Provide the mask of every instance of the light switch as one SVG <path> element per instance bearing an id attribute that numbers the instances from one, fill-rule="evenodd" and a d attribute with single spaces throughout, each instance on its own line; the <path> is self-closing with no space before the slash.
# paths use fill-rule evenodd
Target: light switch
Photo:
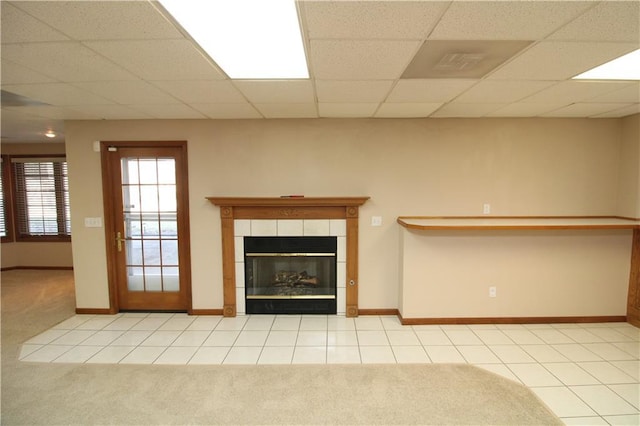
<path id="1" fill-rule="evenodd" d="M 100 217 L 85 217 L 84 220 L 85 227 L 90 228 L 98 228 L 102 227 L 102 218 Z"/>

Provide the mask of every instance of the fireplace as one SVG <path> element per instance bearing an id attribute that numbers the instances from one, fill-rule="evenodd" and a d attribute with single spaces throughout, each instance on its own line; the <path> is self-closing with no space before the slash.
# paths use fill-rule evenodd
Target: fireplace
<path id="1" fill-rule="evenodd" d="M 246 314 L 294 314 L 298 313 L 315 314 L 336 314 L 336 274 L 337 238 L 329 236 L 293 237 L 265 236 L 261 237 L 244 237 Z"/>
<path id="2" fill-rule="evenodd" d="M 336 314 L 355 318 L 358 314 L 358 210 L 370 197 L 321 197 L 286 196 L 282 197 L 206 197 L 210 202 L 220 208 L 222 247 L 223 315 L 229 317 L 246 313 L 245 263 L 244 238 L 248 236 L 254 237 L 269 236 L 329 236 L 337 238 L 336 271 Z"/>

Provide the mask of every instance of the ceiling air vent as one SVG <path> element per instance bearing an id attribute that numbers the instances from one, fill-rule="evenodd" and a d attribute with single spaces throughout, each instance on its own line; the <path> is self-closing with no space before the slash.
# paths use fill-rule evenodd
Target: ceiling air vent
<path id="1" fill-rule="evenodd" d="M 407 79 L 446 78 L 481 78 L 500 65 L 517 54 L 533 42 L 529 41 L 464 41 L 431 40 L 425 41 L 400 78 Z"/>

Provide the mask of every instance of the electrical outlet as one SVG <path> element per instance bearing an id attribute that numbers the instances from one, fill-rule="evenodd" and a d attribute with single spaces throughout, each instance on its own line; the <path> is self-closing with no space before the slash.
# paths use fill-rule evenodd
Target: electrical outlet
<path id="1" fill-rule="evenodd" d="M 382 217 L 380 216 L 372 216 L 371 219 L 371 226 L 377 227 L 382 226 Z"/>
<path id="2" fill-rule="evenodd" d="M 85 217 L 84 219 L 84 223 L 85 227 L 89 227 L 98 228 L 102 227 L 102 218 L 100 217 Z"/>
<path id="3" fill-rule="evenodd" d="M 489 296 L 490 298 L 494 298 L 497 297 L 497 288 L 494 286 L 490 286 L 489 289 Z"/>
<path id="4" fill-rule="evenodd" d="M 491 205 L 489 203 L 485 203 L 484 205 L 483 203 L 483 214 L 487 215 L 491 213 Z"/>

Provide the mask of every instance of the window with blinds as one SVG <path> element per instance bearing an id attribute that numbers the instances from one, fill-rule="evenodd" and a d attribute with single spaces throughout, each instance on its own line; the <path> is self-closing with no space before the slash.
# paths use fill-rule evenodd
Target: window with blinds
<path id="1" fill-rule="evenodd" d="M 17 239 L 36 237 L 70 237 L 71 232 L 68 181 L 67 164 L 65 158 L 12 158 L 15 187 L 15 218 Z"/>
<path id="2" fill-rule="evenodd" d="M 8 224 L 6 218 L 7 217 L 5 209 L 7 205 L 5 201 L 6 192 L 3 185 L 6 185 L 6 179 L 4 178 L 5 168 L 6 167 L 5 163 L 4 158 L 0 157 L 0 238 L 4 239 L 9 236 Z"/>

